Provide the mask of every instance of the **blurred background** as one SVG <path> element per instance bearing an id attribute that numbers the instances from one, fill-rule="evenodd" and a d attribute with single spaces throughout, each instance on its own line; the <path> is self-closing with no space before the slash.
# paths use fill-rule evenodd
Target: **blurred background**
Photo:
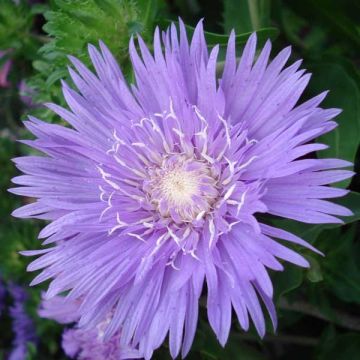
<path id="1" fill-rule="evenodd" d="M 217 43 L 221 45 L 220 60 L 224 58 L 224 52 L 230 30 L 235 27 L 237 47 L 239 54 L 250 33 L 257 30 L 261 46 L 268 37 L 273 40 L 273 54 L 290 44 L 293 49 L 292 60 L 303 59 L 303 65 L 313 76 L 303 101 L 327 89 L 331 91 L 322 106 L 343 108 L 343 113 L 337 117 L 339 128 L 321 138 L 330 148 L 313 155 L 321 157 L 337 157 L 354 162 L 356 172 L 360 170 L 360 2 L 355 0 L 168 0 L 76 0 L 26 1 L 0 0 L 0 359 L 67 359 L 61 348 L 62 326 L 52 321 L 40 318 L 37 313 L 42 287 L 28 287 L 35 274 L 25 272 L 29 259 L 18 254 L 19 250 L 39 248 L 38 231 L 43 224 L 39 221 L 20 221 L 11 217 L 11 212 L 23 202 L 32 202 L 31 198 L 23 200 L 8 193 L 10 181 L 17 173 L 10 159 L 33 151 L 15 140 L 29 138 L 29 134 L 23 129 L 22 122 L 29 114 L 50 122 L 61 121 L 41 105 L 46 102 L 64 103 L 60 88 L 60 79 L 67 79 L 68 54 L 72 54 L 89 64 L 86 48 L 88 43 L 96 44 L 101 38 L 115 55 L 128 79 L 133 81 L 127 49 L 130 36 L 139 32 L 150 45 L 155 25 L 164 28 L 180 16 L 188 26 L 190 36 L 198 20 L 203 18 L 207 41 L 210 47 Z M 360 359 L 360 191 L 360 176 L 336 185 L 351 190 L 349 195 L 338 201 L 352 209 L 354 216 L 345 219 L 346 224 L 329 226 L 309 225 L 273 218 L 273 222 L 301 236 L 326 254 L 325 259 L 301 250 L 313 266 L 307 271 L 287 264 L 285 273 L 272 274 L 280 325 L 275 335 L 268 325 L 268 335 L 261 341 L 253 328 L 247 333 L 242 332 L 234 319 L 230 338 L 225 348 L 220 347 L 206 321 L 205 308 L 201 309 L 197 335 L 188 359 L 232 359 L 236 360 L 285 359 L 328 359 L 345 360 Z M 171 359 L 165 345 L 154 354 L 154 359 Z"/>

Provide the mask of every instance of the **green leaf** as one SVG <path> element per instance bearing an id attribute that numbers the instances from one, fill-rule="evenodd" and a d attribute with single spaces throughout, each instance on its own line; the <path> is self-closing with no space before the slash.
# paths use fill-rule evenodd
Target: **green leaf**
<path id="1" fill-rule="evenodd" d="M 303 278 L 303 270 L 300 268 L 293 265 L 286 265 L 285 271 L 274 273 L 272 277 L 274 286 L 274 299 L 276 303 L 280 297 L 292 291 L 297 288 L 302 284 Z"/>
<path id="2" fill-rule="evenodd" d="M 336 295 L 340 299 L 347 302 L 354 302 L 360 304 L 360 244 L 355 242 L 356 226 L 353 226 L 345 232 L 326 231 L 320 239 L 328 249 L 326 256 L 322 263 L 324 268 L 324 279 L 330 291 Z"/>
<path id="3" fill-rule="evenodd" d="M 200 319 L 195 339 L 190 353 L 188 357 L 191 360 L 205 359 L 214 360 L 234 359 L 235 360 L 259 360 L 264 359 L 263 355 L 253 347 L 246 344 L 243 340 L 241 334 L 233 332 L 230 333 L 229 338 L 224 348 L 220 345 L 208 323 L 203 321 Z M 257 339 L 256 334 L 253 339 Z"/>
<path id="4" fill-rule="evenodd" d="M 256 32 L 259 45 L 263 44 L 269 39 L 275 39 L 279 33 L 278 29 L 272 27 L 260 29 Z M 208 45 L 210 46 L 218 44 L 221 45 L 226 45 L 228 41 L 228 36 L 205 31 L 205 37 Z M 252 33 L 251 31 L 247 33 L 239 34 L 235 36 L 235 41 L 237 45 L 244 45 Z M 187 27 L 188 31 L 190 29 Z"/>
<path id="5" fill-rule="evenodd" d="M 29 10 L 28 5 L 22 2 L 18 5 L 15 4 L 15 1 L 9 0 L 0 0 L 0 49 L 5 49 L 10 48 L 20 50 L 25 41 L 29 39 L 29 31 L 32 23 L 33 15 Z"/>
<path id="6" fill-rule="evenodd" d="M 323 350 L 318 358 L 320 360 L 347 360 L 358 359 L 360 352 L 360 334 L 354 333 L 349 333 L 342 335 L 336 336 L 331 342 L 327 342 L 324 350 Z"/>
<path id="7" fill-rule="evenodd" d="M 299 15 L 312 20 L 311 25 L 319 25 L 330 33 L 331 40 L 336 39 L 336 40 L 343 39 L 343 42 L 349 42 L 352 47 L 360 47 L 360 38 L 357 30 L 358 22 L 356 17 L 359 10 L 359 2 L 350 0 L 348 1 L 320 0 L 302 0 L 300 1 L 287 1 L 287 4 Z"/>
<path id="8" fill-rule="evenodd" d="M 320 13 L 324 20 L 330 23 L 340 32 L 342 32 L 342 35 L 352 40 L 355 45 L 360 46 L 360 38 L 356 32 L 356 23 L 352 21 L 346 13 L 346 10 L 342 6 L 345 2 L 341 2 L 330 0 L 317 0 L 319 1 L 309 3 Z"/>
<path id="9" fill-rule="evenodd" d="M 145 41 L 151 37 L 154 18 L 157 12 L 157 0 L 148 1 L 122 0 L 107 0 L 103 1 L 97 0 L 55 0 L 49 4 L 50 10 L 45 13 L 46 23 L 43 29 L 48 33 L 50 41 L 40 48 L 38 58 L 32 64 L 37 71 L 33 77 L 27 80 L 29 85 L 36 90 L 34 102 L 42 103 L 47 102 L 54 102 L 64 105 L 59 82 L 60 77 L 69 80 L 67 68 L 69 64 L 68 55 L 72 55 L 78 58 L 88 66 L 92 65 L 87 52 L 88 44 L 98 45 L 99 40 L 103 41 L 109 48 L 123 69 L 128 72 L 123 74 L 128 77 L 130 73 L 128 47 L 130 36 L 135 32 L 140 32 Z M 31 111 L 38 116 L 49 121 L 54 121 L 56 117 L 42 107 Z"/>
<path id="10" fill-rule="evenodd" d="M 238 33 L 243 33 L 256 31 L 262 28 L 269 26 L 270 20 L 270 0 L 224 0 L 224 11 L 223 15 L 225 32 L 228 33 L 233 29 Z"/>
<path id="11" fill-rule="evenodd" d="M 321 267 L 317 259 L 316 259 L 312 256 L 306 256 L 306 258 L 309 262 L 310 263 L 310 267 L 307 271 L 307 277 L 309 281 L 315 283 L 319 282 L 323 280 L 323 275 L 321 269 Z"/>
<path id="12" fill-rule="evenodd" d="M 302 49 L 309 53 L 309 57 L 317 56 L 318 53 L 322 53 L 327 45 L 327 29 L 318 25 L 319 24 L 313 22 L 311 17 L 307 16 L 301 16 L 298 11 L 294 11 L 290 8 L 279 1 L 275 1 L 273 12 L 282 29 L 281 29 L 284 35 L 288 40 L 290 42 L 301 50 Z"/>
<path id="13" fill-rule="evenodd" d="M 152 27 L 151 26 L 151 25 L 155 19 L 157 12 L 159 8 L 159 0 L 137 0 L 136 2 L 139 9 L 139 13 L 142 15 L 141 20 L 143 24 L 144 28 Z"/>
<path id="14" fill-rule="evenodd" d="M 319 141 L 331 146 L 329 148 L 318 152 L 319 156 L 323 158 L 339 158 L 351 161 L 354 161 L 360 138 L 360 92 L 356 83 L 348 74 L 345 68 L 338 63 L 320 63 L 309 66 L 309 68 L 313 73 L 313 77 L 309 89 L 312 96 L 330 88 L 330 92 L 324 101 L 322 106 L 326 108 L 341 108 L 343 111 L 336 119 L 339 125 L 336 129 L 320 137 Z M 346 187 L 350 183 L 350 179 L 340 183 L 342 187 Z"/>
<path id="15" fill-rule="evenodd" d="M 54 71 L 53 71 L 46 81 L 46 86 L 48 87 L 52 86 L 55 82 L 66 77 L 68 73 L 67 69 L 58 69 Z"/>
<path id="16" fill-rule="evenodd" d="M 121 13 L 119 13 L 119 10 L 115 3 L 113 1 L 105 0 L 94 0 L 97 6 L 107 14 L 111 16 L 112 16 L 115 14 L 121 16 Z"/>

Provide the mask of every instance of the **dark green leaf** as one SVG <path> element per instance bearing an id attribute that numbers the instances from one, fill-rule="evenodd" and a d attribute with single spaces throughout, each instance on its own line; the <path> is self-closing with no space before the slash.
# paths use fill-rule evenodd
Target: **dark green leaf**
<path id="1" fill-rule="evenodd" d="M 290 292 L 300 286 L 303 280 L 303 270 L 300 268 L 293 265 L 289 265 L 285 264 L 285 270 L 281 272 L 276 272 L 272 277 L 275 289 L 274 290 L 274 297 L 276 303 L 280 297 Z"/>
<path id="2" fill-rule="evenodd" d="M 214 360 L 234 359 L 235 360 L 259 360 L 264 359 L 261 353 L 256 350 L 255 348 L 248 345 L 243 341 L 242 334 L 231 332 L 226 345 L 224 348 L 220 345 L 208 323 L 200 320 L 195 339 L 192 349 L 188 357 L 191 360 L 205 359 Z M 256 335 L 253 340 L 257 340 Z"/>
<path id="3" fill-rule="evenodd" d="M 66 77 L 68 73 L 67 69 L 59 69 L 57 70 L 56 70 L 47 78 L 46 83 L 47 87 L 48 87 L 52 86 L 55 82 Z"/>
<path id="4" fill-rule="evenodd" d="M 326 256 L 322 263 L 324 268 L 324 280 L 327 284 L 330 291 L 332 292 L 340 299 L 347 302 L 351 302 L 360 303 L 360 268 L 359 264 L 360 258 L 360 244 L 355 242 L 356 226 L 354 226 L 345 232 L 326 231 L 320 240 L 328 247 L 328 250 Z"/>
<path id="5" fill-rule="evenodd" d="M 311 256 L 306 256 L 306 257 L 310 264 L 310 268 L 307 271 L 307 276 L 308 280 L 314 283 L 315 283 L 319 282 L 323 280 L 323 276 L 319 262 L 315 257 Z"/>
<path id="6" fill-rule="evenodd" d="M 229 33 L 233 28 L 238 33 L 243 33 L 256 31 L 262 28 L 269 26 L 270 20 L 270 0 L 224 0 L 224 12 L 223 16 L 224 20 L 224 28 L 226 33 Z"/>
<path id="7" fill-rule="evenodd" d="M 331 108 L 341 108 L 343 111 L 336 119 L 339 125 L 336 129 L 320 137 L 319 141 L 331 146 L 329 148 L 319 152 L 319 156 L 325 158 L 340 158 L 354 162 L 356 152 L 359 145 L 360 133 L 360 92 L 356 83 L 348 74 L 345 68 L 341 65 L 337 63 L 321 63 L 309 67 L 313 74 L 309 90 L 313 96 L 329 88 L 330 92 L 321 106 Z M 350 180 L 340 183 L 344 188 L 349 184 Z"/>
<path id="8" fill-rule="evenodd" d="M 327 343 L 325 349 L 320 355 L 319 360 L 353 360 L 358 359 L 360 352 L 360 334 L 352 333 L 347 333 L 349 334 L 340 335 L 336 337 L 331 342 Z"/>
<path id="9" fill-rule="evenodd" d="M 356 30 L 356 23 L 351 20 L 342 7 L 342 2 L 335 1 L 331 0 L 319 0 L 310 4 L 315 6 L 313 7 L 320 13 L 323 18 L 334 26 L 338 31 L 342 32 L 344 36 L 349 38 L 356 44 L 360 47 L 360 38 L 358 33 Z"/>
<path id="10" fill-rule="evenodd" d="M 149 28 L 155 19 L 159 6 L 159 0 L 136 0 L 137 5 L 139 10 L 139 12 L 141 15 L 141 20 L 143 24 L 144 28 Z"/>

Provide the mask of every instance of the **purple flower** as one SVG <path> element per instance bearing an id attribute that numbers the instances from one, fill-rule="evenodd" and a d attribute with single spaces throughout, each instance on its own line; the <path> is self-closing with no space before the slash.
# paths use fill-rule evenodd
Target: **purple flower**
<path id="1" fill-rule="evenodd" d="M 78 321 L 79 317 L 80 317 L 79 308 L 82 302 L 78 300 L 70 301 L 66 301 L 66 298 L 62 296 L 55 296 L 48 300 L 44 299 L 41 303 L 41 307 L 38 311 L 39 316 L 51 319 L 56 321 L 62 324 L 66 324 Z"/>
<path id="2" fill-rule="evenodd" d="M 25 307 L 25 303 L 27 299 L 27 295 L 25 291 L 21 286 L 13 284 L 9 284 L 9 291 L 12 297 L 14 302 L 12 306 L 10 307 L 9 312 L 12 319 L 12 326 L 14 335 L 13 348 L 9 356 L 9 360 L 22 360 L 26 358 L 27 350 L 28 343 L 36 343 L 36 336 L 33 322 L 26 312 Z"/>
<path id="3" fill-rule="evenodd" d="M 66 329 L 63 334 L 62 346 L 65 352 L 69 357 L 84 360 L 108 360 L 135 359 L 142 358 L 137 350 L 120 346 L 120 332 L 115 333 L 111 338 L 106 341 L 103 340 L 104 330 L 108 322 L 111 318 L 111 315 L 104 323 L 100 323 L 95 329 L 84 329 L 78 328 Z M 39 315 L 42 317 L 53 319 L 63 324 L 74 322 L 79 319 L 79 308 L 81 305 L 81 301 L 77 300 L 70 302 L 60 296 L 56 296 L 48 300 L 43 301 L 39 310 Z"/>
<path id="4" fill-rule="evenodd" d="M 31 117 L 26 126 L 38 139 L 25 142 L 47 155 L 22 157 L 14 160 L 20 170 L 26 174 L 12 180 L 21 187 L 12 189 L 12 193 L 37 198 L 36 202 L 14 211 L 16 217 L 35 217 L 52 221 L 39 234 L 52 247 L 23 254 L 42 256 L 29 266 L 30 271 L 45 269 L 32 281 L 33 285 L 52 278 L 46 297 L 50 298 L 67 290 L 66 301 L 84 299 L 79 311 L 79 328 L 95 329 L 112 314 L 104 331 L 107 340 L 121 331 L 120 344 L 138 347 L 147 360 L 169 335 L 170 354 L 174 357 L 181 351 L 184 357 L 191 347 L 197 324 L 199 298 L 206 282 L 208 319 L 221 344 L 227 343 L 233 308 L 243 330 L 249 329 L 250 317 L 261 337 L 265 332 L 265 323 L 260 301 L 264 303 L 275 328 L 277 320 L 273 302 L 273 287 L 267 269 L 283 271 L 282 259 L 303 267 L 310 266 L 305 258 L 280 243 L 277 239 L 319 252 L 303 240 L 290 233 L 261 222 L 257 214 L 270 214 L 309 223 L 342 223 L 337 217 L 351 215 L 350 211 L 325 199 L 343 196 L 347 191 L 326 185 L 351 177 L 353 172 L 338 169 L 352 165 L 344 160 L 303 158 L 303 156 L 327 147 L 312 141 L 337 126 L 333 119 L 341 110 L 323 109 L 319 106 L 326 92 L 298 106 L 298 101 L 310 78 L 300 67 L 300 60 L 285 68 L 291 50 L 287 47 L 270 62 L 271 45 L 268 41 L 255 61 L 256 35 L 250 36 L 237 66 L 234 32 L 229 39 L 224 70 L 217 82 L 216 76 L 218 45 L 209 53 L 200 21 L 189 44 L 182 22 L 179 38 L 174 24 L 163 36 L 156 29 L 153 56 L 139 37 L 140 57 L 132 39 L 129 49 L 137 84 L 128 86 L 117 64 L 104 44 L 100 42 L 100 51 L 90 45 L 88 50 L 97 74 L 92 73 L 77 59 L 70 57 L 75 69 L 69 70 L 78 92 L 63 83 L 63 91 L 70 111 L 52 103 L 49 107 L 73 128 L 45 123 Z"/>
<path id="5" fill-rule="evenodd" d="M 12 64 L 12 60 L 11 59 L 7 59 L 1 66 L 0 69 L 0 89 L 1 87 L 5 88 L 10 86 L 10 83 L 9 83 L 7 78 L 11 68 Z M 0 49 L 0 59 L 4 57 L 10 51 L 1 51 Z"/>
<path id="6" fill-rule="evenodd" d="M 12 349 L 6 359 L 11 360 L 25 360 L 27 353 L 27 348 L 29 343 L 35 343 L 37 338 L 36 337 L 34 326 L 32 321 L 25 310 L 25 306 L 27 299 L 27 293 L 22 287 L 13 283 L 4 283 L 0 277 L 0 317 L 3 311 L 8 311 L 12 321 L 12 328 L 14 335 L 14 339 L 12 345 Z M 9 293 L 14 303 L 7 309 L 5 301 L 8 293 Z"/>

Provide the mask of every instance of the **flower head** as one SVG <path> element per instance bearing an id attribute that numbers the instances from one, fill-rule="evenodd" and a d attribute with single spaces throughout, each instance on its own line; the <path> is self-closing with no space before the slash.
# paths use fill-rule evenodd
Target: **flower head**
<path id="1" fill-rule="evenodd" d="M 15 158 L 16 165 L 26 174 L 13 179 L 22 187 L 11 189 L 13 193 L 37 198 L 36 202 L 15 211 L 14 216 L 47 219 L 51 221 L 39 234 L 51 248 L 25 252 L 26 255 L 42 255 L 29 266 L 29 270 L 45 269 L 34 279 L 33 285 L 52 278 L 47 294 L 47 299 L 68 290 L 66 301 L 83 300 L 79 312 L 79 328 L 95 328 L 111 316 L 104 330 L 105 338 L 110 338 L 121 330 L 120 344 L 137 347 L 147 360 L 169 334 L 170 353 L 174 358 L 181 351 L 184 357 L 191 347 L 197 324 L 199 298 L 206 282 L 208 319 L 220 342 L 225 345 L 230 330 L 233 307 L 242 329 L 248 330 L 250 317 L 261 337 L 265 332 L 265 322 L 260 300 L 264 303 L 275 327 L 276 315 L 272 300 L 273 288 L 267 269 L 283 271 L 282 259 L 303 267 L 309 266 L 305 258 L 275 240 L 279 239 L 318 251 L 293 234 L 261 222 L 258 213 L 275 215 L 309 223 L 342 222 L 333 215 L 351 215 L 347 209 L 323 199 L 343 196 L 347 191 L 325 185 L 350 177 L 353 172 L 337 169 L 351 165 L 343 160 L 302 158 L 326 146 L 311 141 L 337 126 L 332 119 L 339 113 L 338 109 L 323 109 L 319 106 L 326 92 L 302 104 L 297 103 L 311 76 L 299 69 L 300 61 L 284 68 L 291 51 L 287 47 L 270 62 L 271 45 L 268 41 L 255 61 L 256 35 L 250 37 L 237 65 L 234 32 L 230 35 L 223 74 L 216 80 L 218 45 L 209 54 L 200 21 L 189 44 L 183 23 L 178 34 L 174 25 L 162 35 L 156 29 L 153 55 L 139 37 L 140 57 L 132 39 L 129 50 L 137 83 L 128 87 L 118 66 L 104 44 L 100 42 L 100 51 L 90 45 L 88 50 L 97 74 L 91 73 L 78 59 L 70 58 L 75 68 L 69 70 L 78 92 L 63 83 L 63 91 L 70 111 L 50 103 L 50 108 L 70 124 L 72 128 L 48 124 L 32 117 L 25 125 L 38 139 L 25 142 L 46 155 Z"/>
<path id="2" fill-rule="evenodd" d="M 33 322 L 27 313 L 25 309 L 25 303 L 27 299 L 27 294 L 24 289 L 20 286 L 15 284 L 9 284 L 9 292 L 13 299 L 13 305 L 9 309 L 9 313 L 12 319 L 12 327 L 14 335 L 13 348 L 9 356 L 9 360 L 25 359 L 27 352 L 27 347 L 29 343 L 35 344 L 37 340 Z"/>
<path id="3" fill-rule="evenodd" d="M 96 328 L 92 329 L 71 328 L 64 330 L 63 335 L 62 346 L 65 352 L 69 357 L 81 360 L 109 360 L 136 359 L 142 357 L 137 350 L 128 348 L 122 348 L 120 345 L 120 332 L 118 332 L 105 342 L 104 337 L 104 328 L 107 324 L 105 322 L 99 324 Z M 72 323 L 79 319 L 79 308 L 81 305 L 81 300 L 76 300 L 72 302 L 66 301 L 64 297 L 56 296 L 48 300 L 43 300 L 38 314 L 42 317 L 52 319 L 64 324 Z"/>
<path id="4" fill-rule="evenodd" d="M 33 322 L 27 313 L 25 307 L 28 296 L 24 288 L 11 282 L 7 283 L 3 281 L 0 273 L 0 318 L 4 312 L 8 314 L 11 319 L 12 330 L 14 337 L 11 350 L 6 358 L 10 360 L 14 360 L 25 359 L 27 352 L 28 344 L 32 343 L 35 346 L 37 339 Z M 6 299 L 9 294 L 12 299 L 12 305 L 7 308 Z"/>

